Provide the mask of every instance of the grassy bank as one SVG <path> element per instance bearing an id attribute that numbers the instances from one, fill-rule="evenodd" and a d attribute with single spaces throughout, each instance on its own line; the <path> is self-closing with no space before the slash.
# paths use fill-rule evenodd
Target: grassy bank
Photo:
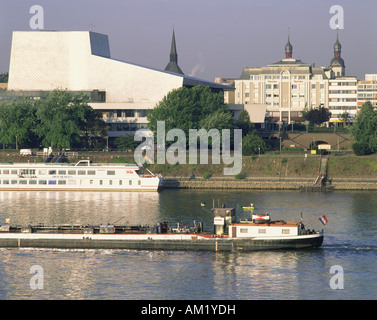
<path id="1" fill-rule="evenodd" d="M 280 154 L 272 153 L 268 153 L 260 156 L 244 156 L 242 163 L 242 173 L 236 177 L 237 179 L 258 177 L 275 178 L 315 178 L 318 173 L 319 161 L 320 157 L 317 155 L 308 155 L 292 153 L 284 153 Z M 356 178 L 377 179 L 377 155 L 361 156 L 363 157 L 353 155 L 355 154 L 341 155 L 330 154 L 328 164 L 328 174 L 330 178 Z M 211 160 L 209 160 L 210 164 L 179 164 L 173 165 L 167 164 L 163 165 L 155 164 L 151 164 L 146 166 L 152 171 L 167 177 L 190 177 L 194 175 L 198 178 L 224 177 L 223 170 L 224 166 L 211 164 Z M 94 162 L 103 163 L 134 163 L 133 153 L 119 152 L 100 152 L 78 152 L 77 156 L 69 158 L 69 162 L 75 163 L 81 159 L 90 159 Z M 22 157 L 15 151 L 0 151 L 0 162 L 43 162 L 43 157 L 32 156 Z"/>

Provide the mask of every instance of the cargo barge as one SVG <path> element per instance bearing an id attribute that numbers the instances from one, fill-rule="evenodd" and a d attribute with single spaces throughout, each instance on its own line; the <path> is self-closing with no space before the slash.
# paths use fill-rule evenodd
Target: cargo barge
<path id="1" fill-rule="evenodd" d="M 123 226 L 111 225 L 89 226 L 74 226 L 66 225 L 51 227 L 41 225 L 24 227 L 18 227 L 7 224 L 0 227 L 0 247 L 6 247 L 23 248 L 27 247 L 44 248 L 77 249 L 125 249 L 148 250 L 183 250 L 206 251 L 248 251 L 286 249 L 311 249 L 321 247 L 323 240 L 323 232 L 305 229 L 304 225 L 300 222 L 271 221 L 268 214 L 262 215 L 254 215 L 248 220 L 235 221 L 235 208 L 212 208 L 214 216 L 214 233 L 203 232 L 203 223 L 196 223 L 190 227 L 169 227 L 167 223 L 160 223 L 155 226 Z"/>

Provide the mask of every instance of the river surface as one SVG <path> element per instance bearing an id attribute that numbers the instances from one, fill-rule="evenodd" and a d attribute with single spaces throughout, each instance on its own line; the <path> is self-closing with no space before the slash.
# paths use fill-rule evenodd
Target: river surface
<path id="1" fill-rule="evenodd" d="M 212 214 L 201 209 L 200 202 L 205 202 L 208 209 L 212 208 L 212 202 L 248 206 L 250 202 L 254 203 L 255 212 L 269 212 L 273 219 L 299 220 L 301 211 L 306 228 L 325 229 L 324 245 L 319 250 L 236 253 L 114 250 L 0 249 L 0 299 L 85 299 L 170 300 L 181 299 L 186 300 L 305 299 L 377 299 L 377 198 L 375 192 L 302 193 L 297 191 L 271 191 L 165 190 L 160 193 L 36 192 L 0 192 L 0 224 L 10 217 L 12 224 L 24 225 L 42 223 L 50 225 L 65 224 L 95 224 L 108 223 L 153 225 L 158 221 L 169 221 L 172 226 L 178 221 L 182 224 L 192 224 L 193 220 L 204 222 L 204 228 L 212 232 Z M 329 222 L 324 227 L 318 218 L 325 214 Z M 37 288 L 35 279 L 36 275 L 42 276 Z M 44 273 L 33 273 L 35 265 Z M 247 213 L 238 212 L 240 217 L 247 217 Z"/>

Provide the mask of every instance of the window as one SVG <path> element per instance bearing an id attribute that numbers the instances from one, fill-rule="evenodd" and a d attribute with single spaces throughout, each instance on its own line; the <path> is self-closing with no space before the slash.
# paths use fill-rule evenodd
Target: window
<path id="1" fill-rule="evenodd" d="M 109 180 L 109 185 L 112 185 L 112 180 Z"/>
<path id="2" fill-rule="evenodd" d="M 49 170 L 49 175 L 55 175 L 56 174 L 56 170 Z"/>
<path id="3" fill-rule="evenodd" d="M 9 184 L 9 180 L 3 180 L 3 184 Z"/>
<path id="4" fill-rule="evenodd" d="M 101 185 L 103 185 L 103 180 L 100 180 L 99 183 Z"/>
<path id="5" fill-rule="evenodd" d="M 58 185 L 66 185 L 66 180 L 58 180 Z"/>
<path id="6" fill-rule="evenodd" d="M 282 234 L 290 234 L 290 229 L 282 229 Z"/>
<path id="7" fill-rule="evenodd" d="M 240 228 L 240 233 L 248 233 L 248 228 Z"/>
<path id="8" fill-rule="evenodd" d="M 96 173 L 96 171 L 94 170 L 88 170 L 87 173 L 89 175 L 95 175 Z"/>
<path id="9" fill-rule="evenodd" d="M 40 169 L 39 171 L 39 175 L 46 175 L 47 174 L 47 170 L 45 169 Z"/>
<path id="10" fill-rule="evenodd" d="M 132 180 L 129 180 L 129 185 L 132 185 Z"/>
<path id="11" fill-rule="evenodd" d="M 119 185 L 122 185 L 122 180 L 119 180 Z"/>
<path id="12" fill-rule="evenodd" d="M 48 183 L 50 185 L 56 185 L 56 180 L 49 180 Z"/>
<path id="13" fill-rule="evenodd" d="M 107 175 L 115 175 L 115 170 L 108 170 L 107 173 Z"/>
<path id="14" fill-rule="evenodd" d="M 261 234 L 266 234 L 266 229 L 258 229 L 258 233 Z"/>
<path id="15" fill-rule="evenodd" d="M 79 175 L 86 175 L 86 171 L 84 170 L 78 170 L 77 173 Z"/>
<path id="16" fill-rule="evenodd" d="M 17 175 L 18 174 L 17 170 L 11 170 L 11 174 L 13 175 Z"/>
<path id="17" fill-rule="evenodd" d="M 76 170 L 68 170 L 68 175 L 76 175 Z"/>
<path id="18" fill-rule="evenodd" d="M 38 184 L 39 182 L 39 185 L 46 185 L 47 183 L 47 181 L 45 180 L 39 180 Z"/>
<path id="19" fill-rule="evenodd" d="M 17 184 L 19 182 L 16 180 L 11 180 L 11 184 Z"/>
<path id="20" fill-rule="evenodd" d="M 58 174 L 61 175 L 66 175 L 66 170 L 58 170 Z"/>
<path id="21" fill-rule="evenodd" d="M 3 170 L 3 174 L 9 174 L 9 170 Z"/>
<path id="22" fill-rule="evenodd" d="M 20 182 L 19 183 L 24 185 L 27 184 L 27 180 L 20 180 Z"/>
<path id="23" fill-rule="evenodd" d="M 37 184 L 37 180 L 29 180 L 29 185 L 36 185 Z"/>

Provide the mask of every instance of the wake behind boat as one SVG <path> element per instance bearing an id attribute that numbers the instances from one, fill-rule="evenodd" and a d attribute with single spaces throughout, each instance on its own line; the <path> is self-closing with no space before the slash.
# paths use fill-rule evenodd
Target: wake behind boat
<path id="1" fill-rule="evenodd" d="M 289 249 L 311 249 L 321 247 L 324 233 L 306 229 L 301 222 L 272 221 L 268 215 L 254 215 L 249 219 L 236 221 L 235 208 L 220 207 L 211 209 L 214 216 L 214 233 L 203 232 L 203 223 L 196 223 L 190 227 L 169 227 L 167 223 L 160 223 L 153 226 L 123 226 L 111 225 L 89 226 L 74 226 L 66 225 L 51 227 L 41 225 L 24 227 L 13 226 L 7 224 L 0 226 L 0 247 L 29 247 L 75 249 L 126 249 L 149 250 L 184 250 L 219 251 L 247 251 Z"/>

